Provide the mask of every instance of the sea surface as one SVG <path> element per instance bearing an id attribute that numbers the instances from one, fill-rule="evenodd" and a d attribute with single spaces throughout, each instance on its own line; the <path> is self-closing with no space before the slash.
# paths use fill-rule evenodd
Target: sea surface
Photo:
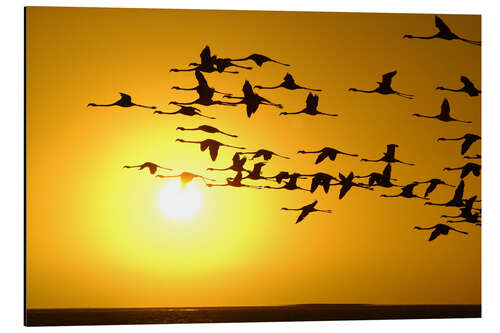
<path id="1" fill-rule="evenodd" d="M 271 306 L 219 307 L 147 308 L 53 309 L 28 309 L 26 313 L 25 324 L 29 326 L 91 325 L 155 324 L 185 323 L 256 322 L 285 321 L 318 321 L 341 320 L 407 319 L 440 318 L 481 318 L 481 305 L 381 305 L 359 304 L 300 304 L 298 305 Z"/>

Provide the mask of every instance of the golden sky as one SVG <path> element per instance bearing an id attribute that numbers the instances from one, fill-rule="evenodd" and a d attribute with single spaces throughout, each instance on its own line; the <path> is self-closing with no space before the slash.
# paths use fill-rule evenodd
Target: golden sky
<path id="1" fill-rule="evenodd" d="M 339 155 L 336 160 L 314 165 L 315 156 L 295 154 L 299 149 L 316 150 L 327 146 L 372 159 L 381 157 L 387 143 L 398 143 L 397 157 L 417 166 L 393 165 L 393 176 L 403 184 L 437 178 L 458 185 L 459 173 L 442 171 L 444 167 L 459 167 L 466 163 L 459 153 L 460 142 L 436 142 L 437 137 L 459 137 L 466 133 L 481 134 L 481 97 L 436 90 L 435 86 L 460 87 L 460 75 L 466 75 L 481 90 L 481 48 L 458 41 L 402 39 L 403 34 L 426 35 L 435 34 L 434 15 L 125 9 L 28 7 L 27 14 L 27 308 L 264 305 L 307 303 L 435 304 L 481 304 L 481 228 L 466 223 L 452 225 L 470 233 L 466 236 L 454 232 L 428 243 L 429 232 L 412 230 L 414 225 L 429 226 L 444 222 L 440 214 L 454 215 L 459 209 L 425 206 L 420 199 L 380 198 L 379 194 L 398 194 L 397 188 L 368 191 L 354 188 L 340 201 L 336 186 L 329 193 L 222 188 L 205 188 L 200 180 L 195 181 L 203 196 L 204 204 L 196 216 L 186 221 L 174 221 L 163 215 L 156 201 L 166 181 L 121 166 L 152 161 L 175 170 L 171 174 L 189 170 L 223 182 L 232 172 L 217 173 L 204 170 L 229 166 L 235 150 L 222 147 L 216 163 L 196 145 L 174 143 L 175 139 L 198 140 L 210 138 L 253 151 L 263 147 L 292 158 L 272 158 L 262 170 L 266 176 L 283 171 L 369 174 L 383 171 L 384 163 L 361 163 L 358 158 Z M 244 81 L 266 86 L 279 84 L 288 71 L 304 86 L 320 88 L 318 109 L 340 117 L 278 116 L 280 111 L 295 112 L 304 108 L 307 91 L 265 90 L 256 93 L 284 106 L 284 110 L 262 105 L 249 120 L 244 106 L 202 106 L 203 113 L 218 119 L 154 115 L 151 110 L 136 108 L 86 108 L 88 102 L 111 103 L 119 98 L 118 92 L 129 93 L 138 104 L 155 105 L 164 112 L 177 110 L 169 101 L 194 101 L 196 93 L 171 90 L 171 86 L 195 87 L 194 72 L 174 73 L 168 71 L 199 60 L 199 53 L 207 44 L 218 57 L 240 58 L 257 52 L 291 65 L 240 63 L 254 67 L 251 71 L 241 70 L 239 74 L 204 74 L 210 85 L 239 96 Z M 439 15 L 456 34 L 472 40 L 481 40 L 481 17 L 472 15 Z M 349 92 L 347 88 L 374 89 L 382 74 L 397 70 L 392 88 L 415 95 L 415 99 Z M 453 117 L 473 121 L 472 125 L 412 117 L 412 113 L 438 114 L 444 97 L 449 100 Z M 294 224 L 297 213 L 281 211 L 280 207 L 300 207 L 318 199 L 318 208 L 334 210 L 332 214 L 313 213 L 299 224 Z M 201 132 L 176 132 L 176 126 L 195 127 L 204 123 L 240 136 L 235 138 Z M 480 177 L 467 176 L 464 198 L 480 193 Z M 430 197 L 434 203 L 450 200 L 454 189 L 439 186 Z M 473 144 L 468 155 L 480 153 L 480 143 Z M 422 194 L 426 185 L 420 185 L 415 192 Z"/>

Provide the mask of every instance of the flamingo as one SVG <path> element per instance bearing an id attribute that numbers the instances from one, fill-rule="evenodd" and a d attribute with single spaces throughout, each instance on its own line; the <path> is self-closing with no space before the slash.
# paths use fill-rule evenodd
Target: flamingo
<path id="1" fill-rule="evenodd" d="M 266 179 L 275 179 L 275 180 L 279 185 L 285 179 L 290 179 L 290 173 L 286 171 L 282 171 L 280 172 L 274 176 L 270 177 L 266 177 Z"/>
<path id="2" fill-rule="evenodd" d="M 181 186 L 183 190 L 193 179 L 198 178 L 202 179 L 205 183 L 207 186 L 206 180 L 212 181 L 216 181 L 215 180 L 199 175 L 188 172 L 182 172 L 181 174 L 175 175 L 165 176 L 167 175 L 156 175 L 156 177 L 163 178 L 180 178 Z"/>
<path id="3" fill-rule="evenodd" d="M 304 178 L 301 174 L 297 173 L 292 173 L 294 174 L 289 174 L 288 181 L 285 181 L 285 185 L 281 186 L 283 187 L 278 187 L 264 186 L 264 188 L 269 189 L 279 189 L 294 190 L 298 189 L 306 191 L 308 191 L 308 190 L 301 187 L 297 186 L 297 180 L 300 179 Z"/>
<path id="4" fill-rule="evenodd" d="M 228 102 L 227 105 L 232 105 L 243 104 L 247 105 L 246 110 L 248 118 L 250 118 L 257 110 L 260 104 L 265 105 L 273 106 L 281 109 L 284 107 L 280 104 L 276 104 L 271 102 L 265 98 L 253 92 L 252 87 L 248 80 L 246 80 L 242 89 L 244 96 L 242 97 L 237 97 L 229 95 L 226 95 L 223 97 L 235 99 L 240 99 L 240 101 L 231 103 Z"/>
<path id="5" fill-rule="evenodd" d="M 364 176 L 355 176 L 355 178 L 369 178 L 368 180 L 368 184 L 366 184 L 370 187 L 375 186 L 379 186 L 388 188 L 394 186 L 401 187 L 400 185 L 396 185 L 391 182 L 391 180 L 397 180 L 399 179 L 391 178 L 391 174 L 392 168 L 390 163 L 387 163 L 387 164 L 382 173 L 382 174 L 374 172 L 368 175 Z"/>
<path id="6" fill-rule="evenodd" d="M 330 213 L 333 211 L 329 210 L 324 210 L 316 209 L 315 207 L 318 202 L 318 200 L 316 200 L 312 203 L 307 205 L 300 208 L 281 208 L 282 210 L 291 211 L 301 211 L 301 213 L 298 218 L 296 222 L 295 221 L 296 224 L 302 221 L 307 216 L 311 213 L 314 212 L 321 212 Z"/>
<path id="7" fill-rule="evenodd" d="M 452 230 L 463 234 L 468 234 L 467 232 L 458 230 L 453 228 L 448 225 L 442 224 L 437 224 L 432 227 L 422 228 L 424 227 L 415 226 L 414 229 L 421 230 L 429 230 L 434 229 L 434 231 L 432 232 L 428 241 L 432 241 L 440 235 L 447 235 L 451 229 Z"/>
<path id="8" fill-rule="evenodd" d="M 428 198 L 422 197 L 417 195 L 413 193 L 414 187 L 415 187 L 420 183 L 418 182 L 413 182 L 413 183 L 403 186 L 400 193 L 396 195 L 390 195 L 382 194 L 381 197 L 396 197 L 413 198 L 417 198 L 425 200 L 428 200 Z"/>
<path id="9" fill-rule="evenodd" d="M 219 133 L 227 136 L 234 137 L 239 137 L 236 135 L 230 134 L 222 131 L 214 127 L 207 125 L 201 125 L 196 128 L 191 128 L 177 127 L 176 130 L 187 131 L 194 131 L 199 130 L 203 131 L 207 133 L 212 133 L 210 134 Z"/>
<path id="10" fill-rule="evenodd" d="M 231 59 L 231 61 L 241 61 L 250 60 L 254 61 L 260 68 L 265 62 L 272 62 L 286 66 L 291 66 L 288 64 L 286 64 L 272 59 L 266 56 L 259 54 L 252 54 L 247 57 L 238 59 Z"/>
<path id="11" fill-rule="evenodd" d="M 219 148 L 222 146 L 238 149 L 247 149 L 243 147 L 240 147 L 224 144 L 215 140 L 209 139 L 208 139 L 201 141 L 189 141 L 181 139 L 176 139 L 176 142 L 187 143 L 193 143 L 200 144 L 200 149 L 203 153 L 208 147 L 212 161 L 215 161 L 218 155 Z"/>
<path id="12" fill-rule="evenodd" d="M 284 76 L 283 82 L 282 82 L 278 85 L 277 86 L 265 87 L 259 85 L 255 85 L 254 88 L 259 89 L 276 89 L 281 87 L 289 90 L 293 90 L 300 89 L 314 91 L 323 91 L 320 89 L 307 88 L 302 86 L 297 85 L 292 75 L 288 73 Z"/>
<path id="13" fill-rule="evenodd" d="M 187 116 L 199 116 L 211 119 L 217 119 L 214 117 L 212 117 L 204 115 L 197 111 L 202 111 L 198 109 L 199 108 L 189 106 L 185 106 L 181 105 L 179 110 L 178 110 L 174 112 L 165 112 L 158 110 L 157 110 L 152 113 L 156 114 L 167 115 L 181 114 Z"/>
<path id="14" fill-rule="evenodd" d="M 341 154 L 356 157 L 360 155 L 354 154 L 346 153 L 333 148 L 327 147 L 325 147 L 320 150 L 316 151 L 307 151 L 301 150 L 296 153 L 301 154 L 314 154 L 319 153 L 319 154 L 315 162 L 315 164 L 319 164 L 320 163 L 328 157 L 331 161 L 335 161 L 337 154 Z"/>
<path id="15" fill-rule="evenodd" d="M 312 193 L 314 193 L 316 189 L 320 186 L 322 186 L 324 190 L 325 193 L 328 193 L 331 185 L 331 181 L 336 180 L 334 181 L 338 181 L 338 179 L 331 175 L 326 173 L 318 172 L 318 173 L 307 175 L 302 175 L 305 177 L 312 177 L 310 191 Z"/>
<path id="16" fill-rule="evenodd" d="M 464 141 L 461 146 L 461 155 L 464 155 L 469 149 L 471 145 L 475 142 L 482 139 L 481 138 L 481 137 L 477 135 L 468 133 L 458 138 L 438 138 L 437 141 L 457 141 L 464 140 Z"/>
<path id="17" fill-rule="evenodd" d="M 427 116 L 416 113 L 412 114 L 417 117 L 432 118 L 438 119 L 439 120 L 445 122 L 455 121 L 465 123 L 471 123 L 471 121 L 465 121 L 456 119 L 451 117 L 450 114 L 450 108 L 448 100 L 445 98 L 441 106 L 441 112 L 439 115 L 433 116 Z"/>
<path id="18" fill-rule="evenodd" d="M 434 178 L 427 181 L 419 182 L 421 184 L 429 183 L 429 185 L 426 190 L 424 196 L 425 197 L 427 198 L 429 194 L 430 194 L 435 190 L 438 185 L 443 185 L 451 187 L 456 187 L 453 185 L 448 184 L 440 179 L 439 179 Z"/>
<path id="19" fill-rule="evenodd" d="M 207 170 L 214 171 L 221 171 L 232 170 L 237 172 L 244 171 L 244 165 L 248 159 L 244 158 L 240 158 L 240 154 L 236 152 L 233 156 L 232 161 L 232 165 L 226 168 L 220 169 L 211 168 L 207 168 Z"/>
<path id="20" fill-rule="evenodd" d="M 110 104 L 102 104 L 90 103 L 86 106 L 89 107 L 89 106 L 96 107 L 108 107 L 112 106 L 129 107 L 136 106 L 144 108 L 155 109 L 156 109 L 156 106 L 147 106 L 139 104 L 133 103 L 130 95 L 123 93 L 119 93 L 121 97 L 118 101 Z"/>
<path id="21" fill-rule="evenodd" d="M 207 184 L 208 187 L 222 186 L 241 187 L 245 187 L 257 189 L 262 189 L 262 187 L 260 186 L 255 186 L 244 184 L 241 183 L 242 179 L 243 179 L 241 171 L 239 172 L 238 172 L 235 178 L 226 178 L 226 184 Z"/>
<path id="22" fill-rule="evenodd" d="M 196 71 L 200 71 L 208 73 L 212 73 L 213 72 L 218 71 L 216 67 L 216 61 L 217 57 L 211 55 L 210 47 L 206 46 L 200 54 L 201 63 L 192 62 L 188 66 L 194 66 L 194 68 L 186 69 L 178 69 L 174 68 L 170 69 L 170 72 L 175 72 Z M 233 74 L 237 74 L 239 72 L 233 71 L 223 71 L 224 72 Z"/>
<path id="23" fill-rule="evenodd" d="M 131 166 L 127 165 L 123 166 L 123 168 L 138 168 L 139 171 L 145 169 L 143 168 L 148 168 L 150 172 L 152 175 L 156 173 L 158 169 L 162 169 L 172 171 L 172 169 L 163 167 L 157 164 L 150 162 L 145 162 L 144 164 Z"/>
<path id="24" fill-rule="evenodd" d="M 346 177 L 341 173 L 339 173 L 339 177 L 340 179 L 338 183 L 329 184 L 333 186 L 340 185 L 341 187 L 339 194 L 339 200 L 343 198 L 352 187 L 357 187 L 366 189 L 370 190 L 374 190 L 371 188 L 365 186 L 367 185 L 355 183 L 353 181 L 354 177 L 354 173 L 350 171 L 350 174 Z"/>
<path id="25" fill-rule="evenodd" d="M 474 196 L 464 201 L 465 202 L 464 207 L 459 208 L 461 212 L 459 215 L 455 216 L 445 215 L 441 215 L 441 218 L 458 218 L 462 217 L 466 219 L 476 219 L 472 216 L 476 214 L 471 213 L 474 208 L 473 209 L 473 204 L 476 200 L 478 196 Z"/>
<path id="26" fill-rule="evenodd" d="M 400 163 L 402 164 L 414 166 L 414 164 L 405 162 L 403 162 L 395 158 L 395 149 L 400 146 L 396 144 L 389 144 L 388 143 L 386 152 L 385 152 L 383 157 L 377 160 L 370 160 L 365 158 L 361 159 L 361 161 L 366 162 L 377 162 L 381 161 L 389 163 Z"/>
<path id="27" fill-rule="evenodd" d="M 445 206 L 450 207 L 463 207 L 465 206 L 463 198 L 464 190 L 465 185 L 463 180 L 462 180 L 455 190 L 453 198 L 449 201 L 445 203 L 440 203 L 426 202 L 425 205 Z"/>
<path id="28" fill-rule="evenodd" d="M 449 167 L 442 169 L 446 171 L 458 170 L 462 170 L 460 177 L 460 178 L 464 178 L 471 173 L 471 171 L 474 176 L 479 176 L 480 174 L 481 169 L 481 165 L 474 163 L 466 163 L 464 166 L 455 168 L 449 168 Z"/>
<path id="29" fill-rule="evenodd" d="M 430 36 L 415 36 L 407 34 L 403 36 L 403 38 L 416 39 L 429 39 L 440 38 L 446 40 L 460 40 L 472 44 L 481 46 L 481 41 L 474 41 L 462 38 L 453 33 L 449 28 L 443 21 L 442 19 L 435 15 L 435 26 L 438 28 L 439 32 L 434 35 Z"/>
<path id="30" fill-rule="evenodd" d="M 324 113 L 317 110 L 318 103 L 320 98 L 316 95 L 311 94 L 313 93 L 309 93 L 306 100 L 306 107 L 300 111 L 296 112 L 281 112 L 280 115 L 284 115 L 299 114 L 303 113 L 314 116 L 317 115 L 322 115 L 335 117 L 339 115 L 338 114 L 334 114 Z"/>
<path id="31" fill-rule="evenodd" d="M 414 95 L 410 94 L 406 94 L 398 92 L 392 89 L 391 85 L 392 81 L 392 79 L 397 73 L 397 71 L 393 71 L 385 74 L 382 77 L 382 82 L 376 82 L 378 83 L 378 87 L 372 90 L 362 90 L 355 88 L 349 88 L 348 90 L 350 91 L 366 93 L 377 93 L 385 95 L 393 94 L 409 99 L 413 99 Z"/>
<path id="32" fill-rule="evenodd" d="M 243 178 L 243 179 L 247 179 L 258 180 L 263 179 L 267 180 L 269 178 L 262 176 L 262 167 L 266 165 L 266 163 L 264 162 L 260 162 L 253 165 L 253 169 L 251 171 L 247 171 L 248 173 L 248 175 L 244 177 Z"/>
<path id="33" fill-rule="evenodd" d="M 481 90 L 478 90 L 474 85 L 467 77 L 463 76 L 462 75 L 460 79 L 463 84 L 464 84 L 462 88 L 456 89 L 447 88 L 440 86 L 439 86 L 435 89 L 440 90 L 445 90 L 455 92 L 464 92 L 468 94 L 468 95 L 472 97 L 477 96 L 481 94 Z"/>
<path id="34" fill-rule="evenodd" d="M 265 161 L 271 160 L 272 156 L 277 156 L 286 159 L 290 159 L 290 158 L 273 152 L 269 150 L 265 149 L 260 149 L 254 152 L 242 152 L 239 154 L 251 154 L 253 155 L 252 160 L 256 158 L 263 157 Z"/>
<path id="35" fill-rule="evenodd" d="M 226 68 L 231 67 L 236 67 L 244 69 L 250 70 L 253 68 L 239 65 L 232 63 L 232 60 L 228 58 L 218 58 L 216 57 L 214 61 L 214 64 L 218 72 L 220 73 L 224 72 Z"/>

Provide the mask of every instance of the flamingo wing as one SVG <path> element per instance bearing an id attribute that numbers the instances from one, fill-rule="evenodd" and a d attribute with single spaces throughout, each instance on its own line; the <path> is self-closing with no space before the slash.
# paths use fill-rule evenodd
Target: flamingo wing
<path id="1" fill-rule="evenodd" d="M 306 108 L 309 109 L 315 109 L 317 107 L 318 101 L 312 93 L 309 93 L 306 100 Z"/>
<path id="2" fill-rule="evenodd" d="M 211 56 L 210 46 L 206 46 L 202 51 L 200 54 L 201 63 L 210 63 L 212 59 Z"/>
<path id="3" fill-rule="evenodd" d="M 323 151 L 318 155 L 318 156 L 315 162 L 315 164 L 319 164 L 320 163 L 324 160 L 329 156 L 329 152 Z"/>
<path id="4" fill-rule="evenodd" d="M 249 98 L 255 95 L 254 94 L 254 93 L 251 85 L 248 80 L 246 80 L 242 89 L 245 98 Z"/>
<path id="5" fill-rule="evenodd" d="M 127 102 L 131 103 L 131 96 L 127 94 L 123 93 L 120 92 L 121 98 L 121 100 Z"/>
<path id="6" fill-rule="evenodd" d="M 297 223 L 301 222 L 309 213 L 309 211 L 304 209 L 303 209 L 296 222 Z"/>
<path id="7" fill-rule="evenodd" d="M 382 83 L 381 85 L 385 87 L 390 87 L 392 80 L 392 79 L 397 73 L 397 71 L 393 71 L 388 73 L 387 73 L 382 76 Z"/>
<path id="8" fill-rule="evenodd" d="M 208 84 L 202 73 L 198 70 L 196 70 L 195 73 L 196 78 L 198 82 L 199 87 L 201 88 L 203 87 L 208 88 Z"/>
<path id="9" fill-rule="evenodd" d="M 442 232 L 437 228 L 435 228 L 431 234 L 429 239 L 427 240 L 430 241 L 431 241 L 438 237 Z"/>
<path id="10" fill-rule="evenodd" d="M 441 108 L 441 115 L 446 117 L 450 117 L 450 108 L 448 100 L 445 98 L 442 103 Z"/>
<path id="11" fill-rule="evenodd" d="M 461 148 L 461 154 L 463 155 L 467 152 L 470 147 L 475 141 L 476 140 L 469 140 L 467 139 L 462 143 Z"/>
<path id="12" fill-rule="evenodd" d="M 449 28 L 444 22 L 442 19 L 437 16 L 435 16 L 435 25 L 439 30 L 441 32 L 445 34 L 452 34 L 451 30 Z"/>
<path id="13" fill-rule="evenodd" d="M 292 75 L 288 73 L 287 73 L 284 78 L 284 82 L 287 84 L 293 84 L 291 85 L 295 84 L 295 81 Z"/>
<path id="14" fill-rule="evenodd" d="M 455 191 L 454 196 L 452 200 L 453 201 L 462 201 L 464 192 L 464 182 L 462 179 L 456 190 Z"/>
<path id="15" fill-rule="evenodd" d="M 220 145 L 210 145 L 209 150 L 212 161 L 215 161 L 218 155 L 218 150 L 219 152 Z"/>
<path id="16" fill-rule="evenodd" d="M 392 168 L 390 163 L 388 163 L 384 169 L 382 175 L 382 177 L 390 181 L 391 176 L 391 172 Z"/>

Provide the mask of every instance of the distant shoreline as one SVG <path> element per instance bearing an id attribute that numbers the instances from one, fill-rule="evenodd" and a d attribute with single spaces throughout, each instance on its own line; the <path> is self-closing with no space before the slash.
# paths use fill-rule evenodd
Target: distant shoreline
<path id="1" fill-rule="evenodd" d="M 247 322 L 296 321 L 362 320 L 406 319 L 457 318 L 481 318 L 481 305 L 383 305 L 361 304 L 291 304 L 293 305 L 271 306 L 175 307 L 153 308 L 85 308 L 51 309 L 28 309 L 25 325 L 30 326 L 64 326 L 97 325 L 150 324 L 200 323 Z"/>

